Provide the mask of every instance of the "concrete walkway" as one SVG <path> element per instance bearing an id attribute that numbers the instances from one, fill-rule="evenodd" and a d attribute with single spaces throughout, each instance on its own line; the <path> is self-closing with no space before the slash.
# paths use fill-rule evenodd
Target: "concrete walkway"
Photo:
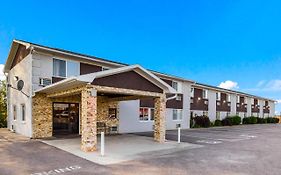
<path id="1" fill-rule="evenodd" d="M 182 143 L 178 144 L 177 142 L 173 141 L 166 141 L 165 143 L 161 144 L 154 141 L 153 138 L 143 136 L 139 136 L 131 134 L 124 134 L 122 135 L 113 135 L 105 137 L 105 156 L 102 157 L 99 152 L 100 148 L 100 140 L 98 137 L 98 151 L 89 153 L 86 153 L 80 150 L 80 138 L 65 139 L 45 140 L 41 141 L 47 144 L 53 146 L 70 153 L 93 162 L 104 165 L 113 164 L 119 163 L 131 160 L 140 159 L 144 157 L 155 155 L 154 156 L 180 151 L 184 149 L 188 149 L 201 147 L 202 146 L 186 143 Z"/>

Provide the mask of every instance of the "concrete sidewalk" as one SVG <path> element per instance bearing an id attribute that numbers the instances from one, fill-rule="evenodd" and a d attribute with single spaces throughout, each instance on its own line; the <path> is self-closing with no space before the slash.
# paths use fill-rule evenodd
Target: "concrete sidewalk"
<path id="1" fill-rule="evenodd" d="M 123 162 L 131 160 L 139 159 L 150 156 L 154 156 L 166 154 L 183 150 L 188 149 L 201 147 L 200 145 L 196 145 L 187 143 L 182 143 L 178 144 L 177 142 L 173 141 L 166 141 L 165 143 L 161 144 L 154 141 L 153 138 L 143 136 L 139 136 L 131 134 L 124 134 L 120 135 L 105 136 L 105 156 L 102 157 L 100 154 L 100 138 L 98 138 L 98 151 L 89 153 L 86 153 L 80 150 L 80 138 L 66 139 L 42 140 L 42 142 L 68 152 L 77 156 L 102 165 L 114 164 Z"/>

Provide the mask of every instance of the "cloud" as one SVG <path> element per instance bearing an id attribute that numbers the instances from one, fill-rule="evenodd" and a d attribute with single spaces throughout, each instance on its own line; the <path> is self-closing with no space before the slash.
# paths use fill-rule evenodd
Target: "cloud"
<path id="1" fill-rule="evenodd" d="M 281 99 L 275 100 L 277 101 L 277 103 L 281 104 Z"/>
<path id="2" fill-rule="evenodd" d="M 217 87 L 228 89 L 238 89 L 239 87 L 238 88 L 238 83 L 230 80 L 226 80 L 225 82 L 221 82 L 219 86 Z"/>
<path id="3" fill-rule="evenodd" d="M 6 78 L 3 72 L 4 66 L 4 64 L 0 64 L 0 80 L 5 80 Z"/>
<path id="4" fill-rule="evenodd" d="M 263 80 L 258 82 L 256 86 L 257 87 L 252 88 L 244 89 L 246 91 L 257 92 L 255 91 L 264 92 L 272 92 L 281 91 L 281 79 L 274 79 L 276 80 L 271 80 L 267 81 Z"/>

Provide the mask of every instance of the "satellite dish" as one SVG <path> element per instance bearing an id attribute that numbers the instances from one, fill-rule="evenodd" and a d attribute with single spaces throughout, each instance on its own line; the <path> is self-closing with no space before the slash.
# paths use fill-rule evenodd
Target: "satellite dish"
<path id="1" fill-rule="evenodd" d="M 23 88 L 24 86 L 24 81 L 23 80 L 19 80 L 17 83 L 17 88 L 20 92 Z"/>

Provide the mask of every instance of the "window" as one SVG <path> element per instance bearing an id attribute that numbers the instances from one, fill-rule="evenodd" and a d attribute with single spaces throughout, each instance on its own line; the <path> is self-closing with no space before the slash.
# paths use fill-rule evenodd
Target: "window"
<path id="1" fill-rule="evenodd" d="M 190 96 L 193 97 L 194 97 L 194 88 L 191 88 Z"/>
<path id="2" fill-rule="evenodd" d="M 260 105 L 260 100 L 257 100 L 257 105 Z"/>
<path id="3" fill-rule="evenodd" d="M 182 109 L 173 109 L 173 120 L 182 120 Z"/>
<path id="4" fill-rule="evenodd" d="M 207 116 L 208 118 L 208 111 L 203 111 L 203 116 Z"/>
<path id="5" fill-rule="evenodd" d="M 205 89 L 203 89 L 203 92 L 202 97 L 205 99 L 207 99 L 207 90 Z"/>
<path id="6" fill-rule="evenodd" d="M 228 118 L 230 116 L 230 112 L 227 112 L 226 115 Z"/>
<path id="7" fill-rule="evenodd" d="M 236 96 L 236 99 L 237 103 L 240 103 L 240 96 Z"/>
<path id="8" fill-rule="evenodd" d="M 140 113 L 139 120 L 142 121 L 153 121 L 154 119 L 154 110 L 153 108 L 141 107 L 140 108 Z"/>
<path id="9" fill-rule="evenodd" d="M 13 119 L 16 120 L 17 118 L 17 110 L 16 105 L 13 105 Z"/>
<path id="10" fill-rule="evenodd" d="M 176 90 L 178 90 L 178 82 L 172 81 L 172 87 Z"/>
<path id="11" fill-rule="evenodd" d="M 221 98 L 221 94 L 222 93 L 218 92 L 216 94 L 216 100 L 220 100 Z"/>
<path id="12" fill-rule="evenodd" d="M 76 76 L 78 76 L 80 73 L 79 67 L 79 63 L 74 61 L 67 61 L 67 77 Z"/>
<path id="13" fill-rule="evenodd" d="M 236 116 L 240 116 L 238 111 L 237 113 L 236 111 Z"/>
<path id="14" fill-rule="evenodd" d="M 227 94 L 227 102 L 230 102 L 231 101 L 231 97 L 230 94 Z"/>
<path id="15" fill-rule="evenodd" d="M 21 104 L 21 117 L 22 121 L 25 121 L 26 120 L 26 116 L 25 112 L 26 114 L 25 104 Z"/>
<path id="16" fill-rule="evenodd" d="M 220 112 L 216 112 L 216 120 L 220 120 Z"/>
<path id="17" fill-rule="evenodd" d="M 182 96 L 178 94 L 176 97 L 177 102 L 178 101 L 182 101 Z"/>
<path id="18" fill-rule="evenodd" d="M 53 76 L 58 77 L 63 77 L 78 76 L 80 73 L 80 67 L 79 62 L 62 60 L 53 58 Z"/>
<path id="19" fill-rule="evenodd" d="M 254 104 L 254 99 L 251 99 L 251 104 Z"/>

